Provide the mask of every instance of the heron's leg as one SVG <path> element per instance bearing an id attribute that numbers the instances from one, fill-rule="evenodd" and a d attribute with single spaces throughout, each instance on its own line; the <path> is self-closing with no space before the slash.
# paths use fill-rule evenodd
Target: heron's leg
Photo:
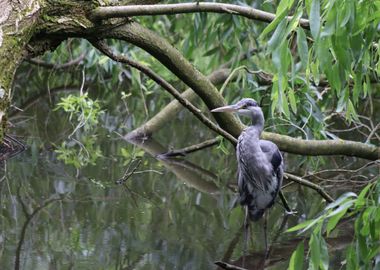
<path id="1" fill-rule="evenodd" d="M 269 254 L 268 244 L 267 227 L 267 212 L 265 212 L 264 215 L 264 233 L 265 249 L 265 253 L 264 260 L 266 260 Z"/>
<path id="2" fill-rule="evenodd" d="M 244 236 L 243 253 L 243 257 L 242 266 L 244 269 L 245 265 L 245 258 L 247 254 L 248 241 L 249 237 L 249 224 L 248 209 L 248 205 L 244 206 L 245 214 L 243 228 L 244 226 Z"/>

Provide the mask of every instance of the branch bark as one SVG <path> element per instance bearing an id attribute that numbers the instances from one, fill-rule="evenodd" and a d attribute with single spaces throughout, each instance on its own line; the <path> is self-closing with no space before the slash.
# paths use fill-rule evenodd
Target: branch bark
<path id="1" fill-rule="evenodd" d="M 246 17 L 246 18 L 266 22 L 272 22 L 276 16 L 275 14 L 256 9 L 246 6 L 242 6 L 231 4 L 207 2 L 195 2 L 193 3 L 165 4 L 149 5 L 118 6 L 99 7 L 94 10 L 91 15 L 95 19 L 101 19 L 121 17 L 141 16 L 152 15 L 165 15 L 185 13 L 205 12 L 224 13 Z M 306 19 L 301 19 L 299 23 L 304 29 L 309 29 L 309 21 Z M 292 17 L 288 17 L 289 21 Z"/>
<path id="2" fill-rule="evenodd" d="M 290 180 L 298 183 L 302 185 L 310 188 L 315 190 L 316 191 L 329 203 L 335 202 L 334 201 L 334 200 L 327 192 L 326 193 L 322 187 L 316 184 L 297 176 L 292 174 L 286 173 L 285 172 L 284 177 Z"/>

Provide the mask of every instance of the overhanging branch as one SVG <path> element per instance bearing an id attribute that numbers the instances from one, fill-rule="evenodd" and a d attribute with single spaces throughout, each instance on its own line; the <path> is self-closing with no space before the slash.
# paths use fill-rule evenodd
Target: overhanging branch
<path id="1" fill-rule="evenodd" d="M 97 34 L 99 38 L 115 38 L 127 41 L 145 50 L 156 58 L 198 94 L 210 109 L 225 105 L 225 101 L 213 84 L 181 55 L 182 54 L 164 39 L 153 32 L 143 27 L 135 22 L 132 22 Z M 296 154 L 307 155 L 343 155 L 359 157 L 371 160 L 375 160 L 380 158 L 380 148 L 375 146 L 353 141 L 339 140 L 303 140 L 268 132 L 263 132 L 262 138 L 272 141 L 277 144 L 282 151 Z M 231 114 L 225 113 L 221 113 L 214 116 L 221 127 L 236 138 L 244 127 Z"/>
<path id="2" fill-rule="evenodd" d="M 121 17 L 141 16 L 150 15 L 166 15 L 184 13 L 207 12 L 220 13 L 224 13 L 246 17 L 246 18 L 266 22 L 272 22 L 275 18 L 275 14 L 246 6 L 242 6 L 231 4 L 207 2 L 196 2 L 192 3 L 165 4 L 149 5 L 142 5 L 120 6 L 98 7 L 91 14 L 92 18 L 97 19 L 101 19 Z M 306 18 L 299 21 L 300 26 L 306 29 L 309 29 L 309 22 Z M 292 17 L 288 17 L 290 20 Z"/>

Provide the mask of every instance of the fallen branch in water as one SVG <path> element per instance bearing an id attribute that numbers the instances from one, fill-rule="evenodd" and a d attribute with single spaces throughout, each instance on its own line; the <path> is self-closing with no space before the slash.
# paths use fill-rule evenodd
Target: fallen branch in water
<path id="1" fill-rule="evenodd" d="M 187 154 L 197 151 L 216 145 L 221 142 L 221 138 L 219 137 L 213 139 L 207 140 L 198 144 L 193 145 L 180 149 L 173 150 L 169 150 L 169 151 L 158 155 L 157 157 L 159 158 L 163 158 L 179 156 L 184 156 Z"/>

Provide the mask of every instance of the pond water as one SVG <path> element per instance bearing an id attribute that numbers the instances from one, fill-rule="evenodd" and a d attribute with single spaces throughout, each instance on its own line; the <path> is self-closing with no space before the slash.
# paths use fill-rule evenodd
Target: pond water
<path id="1" fill-rule="evenodd" d="M 139 97 L 132 97 L 125 103 L 120 101 L 120 92 L 114 92 L 102 105 L 105 111 L 96 130 L 96 144 L 102 153 L 94 163 L 78 169 L 58 159 L 58 155 L 54 150 L 72 133 L 73 127 L 65 113 L 52 110 L 54 106 L 65 93 L 58 93 L 41 97 L 22 112 L 14 113 L 10 120 L 13 125 L 12 135 L 26 144 L 27 150 L 2 164 L 2 177 L 0 181 L 0 269 L 219 269 L 213 263 L 219 260 L 242 266 L 244 244 L 242 227 L 244 216 L 241 207 L 234 207 L 236 182 L 236 165 L 234 149 L 227 145 L 228 155 L 215 146 L 180 158 L 160 160 L 154 156 L 173 148 L 181 148 L 215 137 L 213 133 L 205 128 L 187 112 L 181 112 L 151 139 L 133 143 L 127 141 L 122 137 L 146 119 Z M 268 213 L 268 234 L 271 251 L 269 259 L 266 263 L 267 269 L 286 269 L 290 256 L 302 237 L 283 231 L 310 217 L 314 217 L 326 205 L 317 192 L 295 185 L 289 185 L 283 192 L 296 214 L 285 218 L 283 207 L 278 202 Z M 263 220 L 251 225 L 251 233 L 245 263 L 246 268 L 253 269 L 262 264 L 264 249 Z M 350 223 L 341 225 L 340 233 L 328 240 L 333 265 L 339 267 L 343 256 L 341 250 L 350 242 L 352 234 Z M 287 169 L 293 170 L 299 166 L 300 158 L 287 155 Z M 114 183 L 135 168 L 136 164 L 140 164 L 123 185 Z M 93 98 L 103 99 L 103 93 L 98 89 L 88 89 Z M 150 111 L 150 117 L 160 110 L 158 106 Z M 147 101 L 149 106 L 156 103 L 153 97 Z M 160 103 L 164 104 L 170 99 L 166 98 Z M 340 191 L 331 191 L 333 196 Z"/>

